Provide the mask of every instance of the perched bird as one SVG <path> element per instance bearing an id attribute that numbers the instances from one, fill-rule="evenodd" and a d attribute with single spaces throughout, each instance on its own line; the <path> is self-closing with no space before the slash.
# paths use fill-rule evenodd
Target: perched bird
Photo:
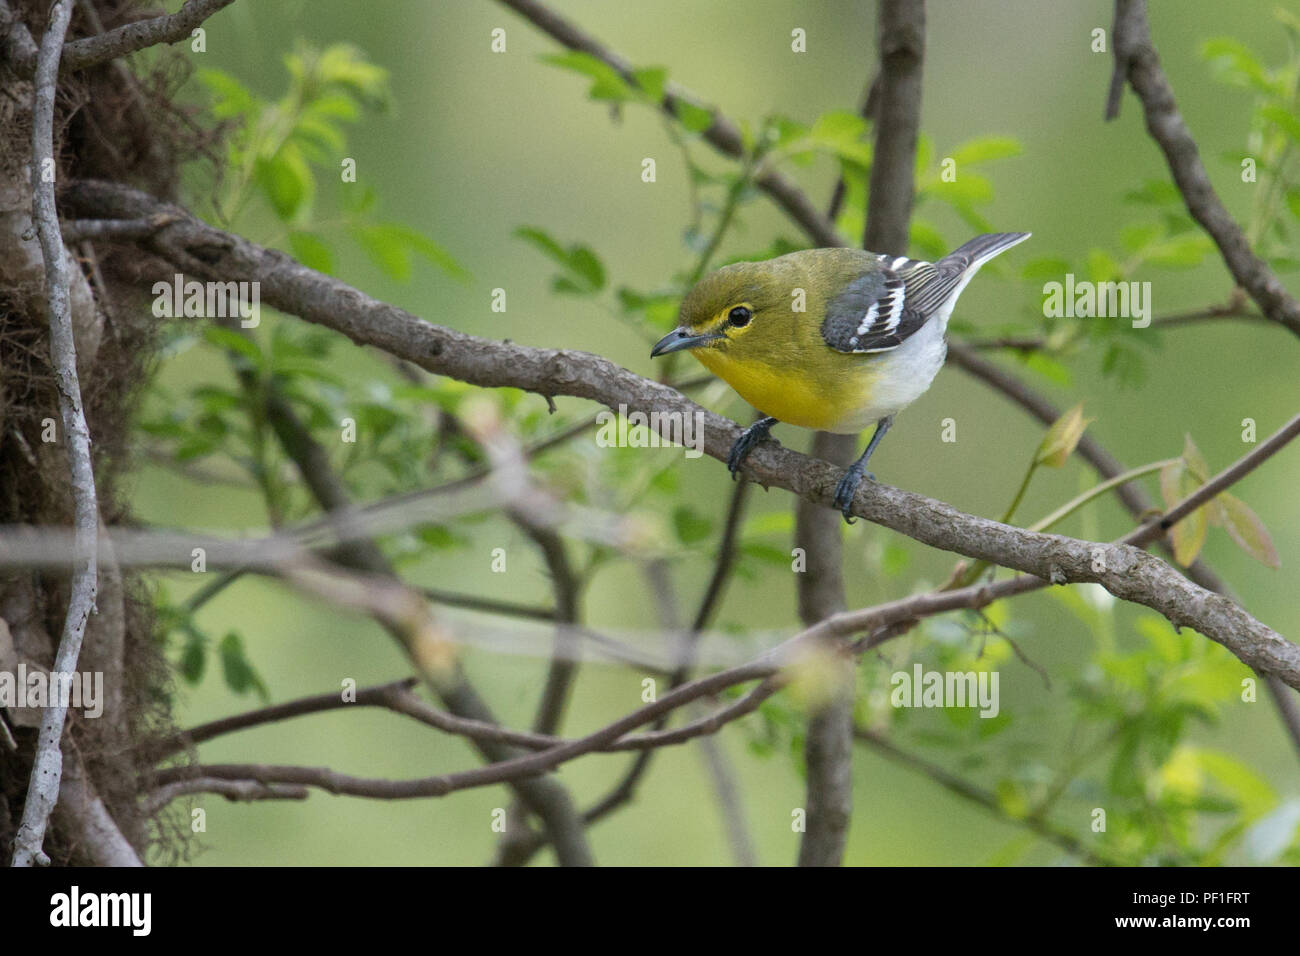
<path id="1" fill-rule="evenodd" d="M 708 369 L 722 378 L 764 416 L 744 431 L 731 448 L 728 466 L 734 478 L 751 448 L 767 438 L 773 424 L 784 422 L 812 429 L 856 434 L 874 422 L 877 426 L 863 455 L 845 472 L 833 501 L 850 521 L 849 509 L 870 458 L 897 414 L 927 390 L 946 359 L 946 325 L 959 294 L 984 262 L 1030 237 L 1029 232 L 979 235 L 935 263 L 846 248 L 822 248 L 796 252 L 763 262 L 740 262 L 720 269 L 701 280 L 682 301 L 678 327 L 653 346 L 652 357 L 687 349 Z"/>

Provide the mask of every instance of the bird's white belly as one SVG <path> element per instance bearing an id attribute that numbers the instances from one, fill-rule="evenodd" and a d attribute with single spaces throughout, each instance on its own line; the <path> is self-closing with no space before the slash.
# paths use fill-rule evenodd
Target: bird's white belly
<path id="1" fill-rule="evenodd" d="M 949 309 L 933 318 L 895 350 L 869 357 L 864 363 L 862 372 L 868 384 L 863 390 L 864 402 L 839 419 L 830 430 L 839 433 L 858 433 L 885 417 L 896 414 L 919 398 L 930 386 L 944 362 L 946 351 L 945 334 Z"/>

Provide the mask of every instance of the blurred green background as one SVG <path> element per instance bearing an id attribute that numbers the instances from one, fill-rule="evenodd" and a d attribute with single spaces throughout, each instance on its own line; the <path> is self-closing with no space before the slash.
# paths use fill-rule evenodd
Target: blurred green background
<path id="1" fill-rule="evenodd" d="M 299 38 L 317 46 L 350 41 L 392 74 L 393 108 L 362 119 L 349 140 L 360 184 L 375 186 L 384 215 L 432 235 L 473 275 L 465 285 L 421 265 L 405 285 L 385 277 L 355 247 L 340 243 L 337 275 L 368 293 L 460 331 L 532 345 L 591 350 L 643 374 L 656 375 L 642 338 L 589 301 L 550 293 L 551 264 L 511 233 L 528 224 L 598 251 L 614 283 L 652 290 L 695 260 L 681 237 L 690 212 L 681 156 L 652 111 L 629 107 L 616 122 L 579 78 L 538 61 L 559 47 L 508 10 L 492 2 L 237 2 L 207 23 L 207 49 L 194 63 L 225 70 L 268 99 L 284 90 L 283 56 Z M 1110 27 L 1111 4 L 1068 0 L 931 1 L 929 6 L 922 120 L 938 154 L 977 135 L 1010 135 L 1024 152 L 987 168 L 996 197 L 983 211 L 998 230 L 1031 230 L 1035 237 L 1012 256 L 1082 259 L 1091 247 L 1113 248 L 1134 211 L 1120 197 L 1167 171 L 1129 92 L 1117 123 L 1101 119 L 1113 57 L 1089 51 L 1092 29 Z M 562 0 L 554 6 L 637 65 L 666 65 L 670 77 L 740 121 L 779 112 L 806 123 L 829 109 L 853 110 L 875 67 L 874 4 L 663 1 L 640 5 Z M 1062 407 L 1083 400 L 1093 434 L 1129 465 L 1177 455 L 1189 431 L 1215 471 L 1243 454 L 1241 419 L 1255 418 L 1262 438 L 1296 410 L 1297 380 L 1286 332 L 1266 325 L 1226 322 L 1180 330 L 1149 355 L 1143 384 L 1119 388 L 1088 355 L 1071 362 L 1068 386 L 1024 373 Z M 503 787 L 429 800 L 384 803 L 315 793 L 305 802 L 234 804 L 210 797 L 196 864 L 480 864 L 492 856 L 491 810 L 511 802 Z M 968 513 L 999 517 L 1041 435 L 1040 425 L 952 367 L 900 420 L 873 466 L 882 481 L 949 502 Z M 243 579 L 205 607 L 200 619 L 214 634 L 237 630 L 275 701 L 404 676 L 404 660 L 375 624 L 305 600 L 265 580 Z M 855 755 L 855 812 L 846 861 L 857 864 L 981 864 L 1015 845 L 1028 863 L 1057 863 L 1063 855 L 912 773 L 864 750 Z M 1197 48 L 1209 36 L 1234 35 L 1271 64 L 1285 55 L 1270 1 L 1153 3 L 1152 32 L 1180 105 L 1225 204 L 1243 217 L 1253 196 L 1228 157 L 1246 150 L 1249 96 L 1215 82 Z M 219 739 L 201 748 L 204 761 L 318 764 L 360 776 L 421 777 L 477 764 L 471 748 L 392 714 L 364 711 L 318 715 Z M 602 864 L 727 864 L 731 858 L 700 754 L 691 746 L 662 751 L 636 802 L 590 832 Z M 1300 633 L 1292 582 L 1300 554 L 1299 450 L 1290 448 L 1236 489 L 1271 529 L 1283 570 L 1264 569 L 1212 529 L 1204 554 L 1257 617 L 1286 635 Z M 1016 602 L 1020 646 L 1054 677 L 1051 688 L 1015 659 L 1001 663 L 1003 706 L 1018 713 L 1017 739 L 1050 755 L 1067 748 L 1062 715 L 1069 678 L 1087 657 L 1093 635 L 1052 596 L 1039 592 Z M 549 595 L 545 572 L 516 528 L 495 518 L 476 526 L 468 546 L 424 560 L 414 578 L 447 589 L 540 603 Z M 798 852 L 789 813 L 803 802 L 802 779 L 786 753 L 757 757 L 734 726 L 719 737 L 735 762 L 760 861 L 784 865 Z M 161 525 L 255 531 L 266 518 L 254 494 L 193 485 L 158 467 L 141 466 L 130 493 L 138 517 Z M 1285 795 L 1297 794 L 1297 764 L 1266 695 L 1256 704 L 1230 707 L 1220 727 L 1195 727 L 1189 741 L 1235 752 Z M 894 598 L 945 578 L 954 558 L 913 546 L 906 576 L 883 580 L 871 570 L 894 533 L 859 523 L 844 535 L 850 605 Z M 527 656 L 468 651 L 468 672 L 507 723 L 528 724 L 546 662 Z M 769 631 L 796 629 L 793 576 L 733 580 L 719 622 Z M 582 733 L 640 704 L 640 674 L 593 664 L 583 669 L 565 732 Z M 983 276 L 966 291 L 957 314 L 975 326 L 1038 315 L 1042 286 L 1010 268 Z M 617 629 L 654 626 L 652 601 L 639 574 L 618 567 L 597 576 L 584 602 L 589 624 Z M 1231 283 L 1213 255 L 1195 270 L 1151 273 L 1157 316 L 1223 301 Z M 721 258 L 800 236 L 765 199 L 746 204 Z M 181 689 L 177 716 L 182 727 L 256 705 L 255 697 L 233 695 L 212 669 L 198 687 Z M 702 513 L 721 515 L 731 482 L 715 460 L 680 463 L 681 496 Z M 566 766 L 559 776 L 585 806 L 625 770 L 627 755 L 592 756 Z M 1091 473 L 1074 465 L 1037 477 L 1021 515 L 1028 522 L 1091 484 Z M 161 366 L 164 384 L 231 380 L 227 365 L 211 352 L 194 350 Z M 1066 522 L 1063 533 L 1112 538 L 1131 525 L 1109 500 Z M 711 567 L 712 541 L 672 567 L 684 607 L 693 608 Z M 837 167 L 826 158 L 790 170 L 819 205 L 829 197 Z M 752 496 L 752 514 L 791 510 L 791 496 L 778 490 Z M 355 375 L 376 374 L 378 359 L 349 348 L 339 352 Z M 881 668 L 910 668 L 910 642 L 885 647 Z M 969 227 L 941 214 L 934 219 L 952 247 L 969 237 Z M 751 413 L 721 388 L 707 401 L 737 419 Z M 270 217 L 243 229 L 258 242 L 283 239 Z M 487 574 L 493 547 L 512 555 L 508 575 Z M 786 425 L 775 432 L 783 443 L 805 448 L 809 436 Z M 658 182 L 640 182 L 641 158 L 657 158 Z M 958 420 L 958 442 L 939 441 L 941 419 Z M 792 28 L 807 30 L 808 53 L 790 53 Z M 491 312 L 490 292 L 508 289 L 509 312 Z M 506 29 L 508 53 L 490 53 L 490 32 Z M 1123 609 L 1115 617 L 1122 636 L 1143 613 Z M 193 584 L 176 574 L 168 586 L 183 595 Z M 599 455 L 588 437 L 571 454 Z M 560 410 L 577 414 L 583 403 L 559 399 Z M 705 166 L 726 166 L 700 147 Z"/>

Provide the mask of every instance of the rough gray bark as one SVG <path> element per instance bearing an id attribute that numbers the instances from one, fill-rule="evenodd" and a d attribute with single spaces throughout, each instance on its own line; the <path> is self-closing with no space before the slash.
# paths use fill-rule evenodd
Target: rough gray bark
<path id="1" fill-rule="evenodd" d="M 99 514 L 89 434 L 82 402 L 70 301 L 70 272 L 55 205 L 54 168 L 54 109 L 59 62 L 74 0 L 57 0 L 51 10 L 48 28 L 40 43 L 36 69 L 32 143 L 33 213 L 44 262 L 50 331 L 50 353 L 58 394 L 64 444 L 73 496 L 77 554 L 67 611 L 52 670 L 63 675 L 75 673 L 87 622 L 94 610 L 98 583 L 98 536 Z M 63 766 L 61 744 L 68 707 L 60 699 L 44 710 L 22 819 L 14 841 L 12 865 L 18 868 L 50 862 L 42 848 L 47 824 L 59 797 Z"/>

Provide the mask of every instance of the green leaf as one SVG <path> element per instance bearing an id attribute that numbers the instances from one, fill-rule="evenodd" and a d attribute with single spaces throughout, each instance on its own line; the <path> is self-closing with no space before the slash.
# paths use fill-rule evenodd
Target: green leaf
<path id="1" fill-rule="evenodd" d="M 299 147 L 288 141 L 272 158 L 258 157 L 254 167 L 254 179 L 261 187 L 277 216 L 287 222 L 302 218 L 309 209 L 315 195 L 315 180 L 310 168 Z"/>
<path id="2" fill-rule="evenodd" d="M 212 113 L 215 119 L 228 119 L 255 112 L 256 101 L 252 93 L 235 77 L 221 70 L 204 68 L 197 71 L 197 78 L 213 95 Z"/>
<path id="3" fill-rule="evenodd" d="M 1293 215 L 1300 219 L 1300 187 L 1291 187 L 1286 194 L 1286 202 L 1289 209 Z"/>
<path id="4" fill-rule="evenodd" d="M 1115 281 L 1122 278 L 1122 269 L 1119 263 L 1108 253 L 1100 249 L 1092 249 L 1088 254 L 1088 275 L 1090 280 L 1095 282 L 1108 281 Z"/>
<path id="5" fill-rule="evenodd" d="M 933 194 L 936 198 L 954 205 L 967 207 L 988 202 L 993 196 L 993 189 L 989 180 L 981 175 L 968 173 L 964 175 L 959 174 L 956 179 L 950 182 L 940 181 L 929 187 L 927 191 Z"/>
<path id="6" fill-rule="evenodd" d="M 887 540 L 882 548 L 881 559 L 881 570 L 886 576 L 896 577 L 904 572 L 911 563 L 911 554 L 908 549 L 891 540 Z"/>
<path id="7" fill-rule="evenodd" d="M 1181 204 L 1181 195 L 1178 189 L 1173 183 L 1166 180 L 1148 180 L 1140 188 L 1126 192 L 1123 197 L 1124 201 L 1131 203 L 1159 206 Z"/>
<path id="8" fill-rule="evenodd" d="M 516 229 L 514 234 L 519 237 L 531 242 L 558 263 L 566 267 L 568 263 L 568 251 L 542 229 L 534 227 L 521 227 Z"/>
<path id="9" fill-rule="evenodd" d="M 1009 778 L 1003 778 L 996 784 L 995 793 L 998 804 L 1006 815 L 1012 819 L 1023 819 L 1029 815 L 1031 807 L 1028 797 L 1022 785 L 1018 782 Z"/>
<path id="10" fill-rule="evenodd" d="M 247 358 L 256 365 L 260 365 L 262 358 L 262 352 L 258 345 L 252 338 L 220 325 L 207 325 L 203 331 L 203 338 L 211 344 L 230 350 Z"/>
<path id="11" fill-rule="evenodd" d="M 383 223 L 356 226 L 351 230 L 354 237 L 374 262 L 389 276 L 399 281 L 408 281 L 412 275 L 414 255 L 420 257 L 460 280 L 465 280 L 469 274 L 442 246 L 412 228 L 399 223 Z"/>
<path id="12" fill-rule="evenodd" d="M 460 546 L 466 543 L 467 539 L 443 525 L 423 525 L 416 532 L 418 539 L 423 543 L 433 548 L 441 550 Z"/>
<path id="13" fill-rule="evenodd" d="M 688 132 L 698 134 L 708 129 L 713 124 L 713 114 L 711 110 L 679 98 L 674 103 L 673 110 L 679 121 Z"/>
<path id="14" fill-rule="evenodd" d="M 712 530 L 713 523 L 711 519 L 700 515 L 687 506 L 679 506 L 672 513 L 673 526 L 679 540 L 685 545 L 695 544 L 707 538 Z"/>
<path id="15" fill-rule="evenodd" d="M 346 139 L 342 131 L 335 125 L 321 118 L 305 114 L 295 123 L 292 139 L 310 159 L 321 164 L 332 163 L 335 157 L 343 153 L 346 148 Z"/>
<path id="16" fill-rule="evenodd" d="M 754 515 L 747 519 L 743 526 L 743 533 L 745 537 L 770 534 L 788 535 L 794 530 L 794 515 L 790 510 L 782 511 L 766 512 Z"/>
<path id="17" fill-rule="evenodd" d="M 252 689 L 266 702 L 270 698 L 265 686 L 247 659 L 240 636 L 236 632 L 230 631 L 223 637 L 219 645 L 219 652 L 222 665 L 224 679 L 228 687 L 237 694 L 243 694 Z"/>
<path id="18" fill-rule="evenodd" d="M 327 243 L 315 233 L 294 229 L 289 236 L 289 244 L 294 257 L 302 264 L 323 274 L 333 274 L 334 270 L 333 256 Z"/>
<path id="19" fill-rule="evenodd" d="M 570 268 L 584 279 L 586 283 L 593 291 L 603 288 L 605 284 L 605 273 L 601 261 L 590 249 L 584 246 L 576 246 L 571 249 L 569 261 Z"/>
<path id="20" fill-rule="evenodd" d="M 950 249 L 939 231 L 933 226 L 928 223 L 914 217 L 911 223 L 909 241 L 911 246 L 925 259 L 936 261 L 944 256 Z"/>
<path id="21" fill-rule="evenodd" d="M 356 121 L 361 116 L 356 100 L 350 96 L 338 93 L 321 96 L 310 103 L 305 112 L 319 119 L 334 119 L 350 122 Z"/>
<path id="22" fill-rule="evenodd" d="M 1068 387 L 1072 382 L 1072 374 L 1068 365 L 1056 358 L 1044 352 L 1031 352 L 1023 356 L 1022 360 L 1025 367 L 1045 377 L 1048 381 L 1063 387 Z"/>
<path id="23" fill-rule="evenodd" d="M 1022 151 L 1020 143 L 1012 137 L 985 136 L 970 140 L 958 146 L 949 155 L 956 162 L 959 179 L 964 165 L 986 162 L 1019 155 Z"/>
<path id="24" fill-rule="evenodd" d="M 204 674 L 206 666 L 206 639 L 201 633 L 192 629 L 187 635 L 182 651 L 179 663 L 179 668 L 181 675 L 186 682 L 192 685 L 198 684 Z"/>
<path id="25" fill-rule="evenodd" d="M 791 561 L 788 551 L 770 544 L 758 542 L 743 542 L 740 546 L 741 553 L 749 557 L 777 567 L 788 568 Z"/>
<path id="26" fill-rule="evenodd" d="M 589 247 L 578 244 L 566 248 L 543 230 L 535 227 L 522 227 L 515 230 L 515 235 L 533 244 L 546 255 L 566 270 L 566 274 L 556 278 L 553 283 L 555 291 L 577 294 L 591 294 L 603 290 L 606 280 L 605 271 L 600 259 Z"/>
<path id="27" fill-rule="evenodd" d="M 619 102 L 630 100 L 635 97 L 636 91 L 615 69 L 591 54 L 580 51 L 569 51 L 564 53 L 548 54 L 541 57 L 543 61 L 586 77 L 593 80 L 587 95 L 592 99 Z"/>
<path id="28" fill-rule="evenodd" d="M 863 138 L 867 129 L 867 122 L 859 115 L 850 111 L 834 110 L 818 116 L 805 139 L 810 146 L 829 152 L 848 162 L 861 166 L 868 166 L 871 162 L 872 151 L 870 145 Z"/>
<path id="29" fill-rule="evenodd" d="M 1188 432 L 1185 436 L 1185 443 L 1182 458 L 1198 482 L 1197 487 L 1209 479 L 1210 473 L 1209 466 Z"/>
<path id="30" fill-rule="evenodd" d="M 1193 234 L 1166 239 L 1147 248 L 1144 254 L 1145 260 L 1154 265 L 1173 267 L 1188 267 L 1200 264 L 1213 246 L 1209 237 L 1202 234 Z"/>
<path id="31" fill-rule="evenodd" d="M 1120 237 L 1122 246 L 1130 252 L 1137 252 L 1146 248 L 1160 238 L 1163 233 L 1162 225 L 1158 223 L 1147 223 L 1145 224 L 1135 224 L 1124 227 L 1121 231 Z"/>
<path id="32" fill-rule="evenodd" d="M 1252 769 L 1236 757 L 1218 751 L 1199 749 L 1196 752 L 1199 765 L 1209 776 L 1237 802 L 1247 819 L 1255 819 L 1274 807 L 1277 802 L 1277 796 L 1272 786 Z"/>
<path id="33" fill-rule="evenodd" d="M 1211 62 L 1219 72 L 1220 78 L 1239 85 L 1250 86 L 1264 93 L 1273 94 L 1278 92 L 1277 86 L 1269 77 L 1266 71 L 1247 47 L 1239 41 L 1228 37 L 1219 37 L 1205 41 L 1201 48 L 1202 56 Z"/>
<path id="34" fill-rule="evenodd" d="M 1274 104 L 1268 104 L 1258 109 L 1258 115 L 1281 130 L 1288 140 L 1294 143 L 1300 143 L 1300 119 L 1280 105 Z"/>
<path id="35" fill-rule="evenodd" d="M 1208 530 L 1208 510 L 1202 506 L 1177 522 L 1170 530 L 1175 560 L 1183 566 L 1188 566 L 1194 562 L 1204 543 Z M 1171 508 L 1197 489 L 1204 482 L 1193 474 L 1184 458 L 1166 465 L 1161 471 L 1160 483 L 1166 509 Z"/>
<path id="36" fill-rule="evenodd" d="M 642 90 L 648 99 L 656 103 L 662 100 L 666 86 L 667 72 L 666 68 L 660 67 L 649 67 L 632 70 L 632 76 L 635 82 Z"/>
<path id="37" fill-rule="evenodd" d="M 1248 554 L 1267 566 L 1276 569 L 1280 567 L 1279 557 L 1267 529 L 1255 513 L 1241 500 L 1223 491 L 1216 499 L 1221 508 L 1225 527 L 1230 537 Z"/>
<path id="38" fill-rule="evenodd" d="M 1034 463 L 1056 468 L 1063 467 L 1081 439 L 1086 428 L 1094 419 L 1084 418 L 1081 403 L 1064 412 L 1048 430 L 1039 446 Z"/>

